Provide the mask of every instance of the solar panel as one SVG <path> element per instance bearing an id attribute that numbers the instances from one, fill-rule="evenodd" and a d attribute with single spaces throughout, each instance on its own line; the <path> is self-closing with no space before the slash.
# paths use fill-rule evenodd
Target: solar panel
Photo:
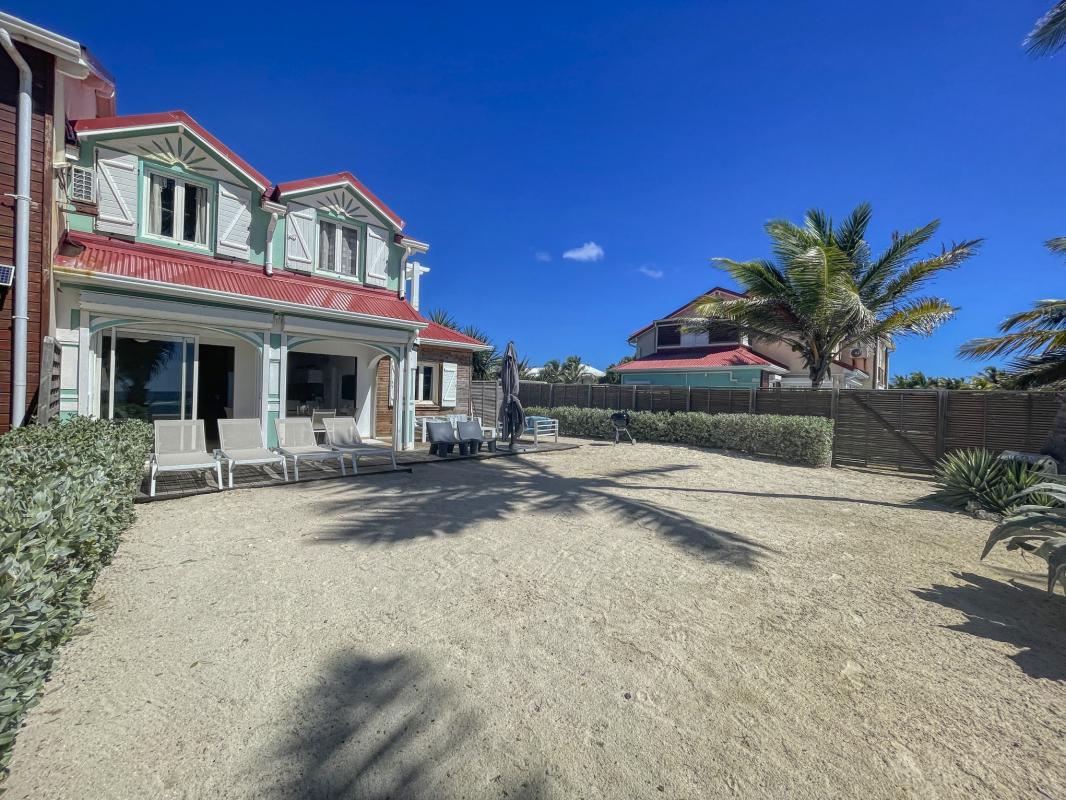
<path id="1" fill-rule="evenodd" d="M 0 286 L 12 286 L 15 270 L 14 266 L 0 264 Z"/>

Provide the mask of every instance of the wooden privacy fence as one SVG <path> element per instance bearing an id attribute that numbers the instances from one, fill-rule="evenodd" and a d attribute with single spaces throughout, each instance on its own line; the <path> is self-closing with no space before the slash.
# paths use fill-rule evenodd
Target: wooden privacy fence
<path id="1" fill-rule="evenodd" d="M 775 414 L 820 416 L 835 419 L 834 465 L 893 469 L 906 472 L 931 473 L 937 460 L 947 452 L 974 447 L 1001 450 L 1040 451 L 1046 444 L 1061 402 L 1059 393 L 969 390 L 894 390 L 728 389 L 637 385 L 561 384 L 522 381 L 519 395 L 524 406 L 561 406 L 648 411 Z M 474 382 L 474 398 L 482 397 L 480 417 L 493 417 L 501 399 L 495 382 Z"/>

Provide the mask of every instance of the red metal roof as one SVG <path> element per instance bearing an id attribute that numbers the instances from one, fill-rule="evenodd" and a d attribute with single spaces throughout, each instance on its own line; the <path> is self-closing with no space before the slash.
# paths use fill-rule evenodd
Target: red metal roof
<path id="1" fill-rule="evenodd" d="M 722 294 L 731 296 L 735 298 L 739 298 L 745 295 L 719 286 L 716 286 L 704 293 L 690 300 L 680 307 L 676 309 L 660 319 L 669 319 L 679 315 L 703 297 L 712 294 Z M 631 340 L 642 334 L 654 326 L 655 320 L 630 335 L 629 340 Z"/>
<path id="2" fill-rule="evenodd" d="M 355 285 L 344 281 L 280 271 L 269 277 L 258 267 L 175 251 L 171 249 L 119 240 L 96 234 L 68 231 L 54 259 L 56 267 L 114 276 L 152 283 L 201 289 L 233 296 L 307 306 L 311 309 L 375 316 L 408 323 L 423 323 L 427 322 L 408 302 L 391 291 Z"/>
<path id="3" fill-rule="evenodd" d="M 431 340 L 435 342 L 447 342 L 466 347 L 481 349 L 488 349 L 492 347 L 479 340 L 475 339 L 455 330 L 430 321 L 428 326 L 419 332 L 420 340 Z"/>
<path id="4" fill-rule="evenodd" d="M 347 183 L 359 193 L 365 197 L 393 222 L 399 229 L 404 227 L 405 222 L 350 172 L 345 171 L 328 175 L 279 183 L 276 188 L 276 193 L 278 197 L 295 192 L 343 183 Z"/>
<path id="5" fill-rule="evenodd" d="M 679 349 L 657 353 L 616 366 L 611 371 L 620 372 L 659 370 L 693 370 L 750 366 L 761 366 L 776 367 L 788 370 L 786 366 L 759 354 L 744 345 L 725 346 Z"/>
<path id="6" fill-rule="evenodd" d="M 154 113 L 79 120 L 74 122 L 74 129 L 78 134 L 159 126 L 182 125 L 193 131 L 203 140 L 256 182 L 264 192 L 272 185 L 266 177 L 224 144 L 184 111 L 170 111 Z"/>

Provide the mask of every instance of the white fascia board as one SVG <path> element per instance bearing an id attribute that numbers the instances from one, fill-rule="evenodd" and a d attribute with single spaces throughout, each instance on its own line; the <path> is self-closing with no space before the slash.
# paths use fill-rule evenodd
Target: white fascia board
<path id="1" fill-rule="evenodd" d="M 105 286 L 132 291 L 144 291 L 176 297 L 206 300 L 212 302 L 245 305 L 249 307 L 354 323 L 365 323 L 373 326 L 393 328 L 413 332 L 423 329 L 429 323 L 409 321 L 350 312 L 333 311 L 299 304 L 191 287 L 180 286 L 81 270 L 55 264 L 53 270 L 63 283 L 80 286 Z"/>
<path id="2" fill-rule="evenodd" d="M 283 330 L 287 333 L 294 333 L 332 338 L 341 338 L 359 341 L 369 341 L 390 344 L 408 344 L 410 331 L 371 325 L 362 325 L 344 324 L 287 314 L 283 324 Z"/>
<path id="3" fill-rule="evenodd" d="M 142 125 L 100 129 L 78 132 L 77 136 L 78 140 L 89 139 L 105 136 L 120 134 L 136 134 L 140 132 L 169 128 L 174 128 L 181 134 L 185 134 L 196 140 L 202 147 L 212 153 L 214 157 L 227 164 L 235 171 L 246 178 L 251 184 L 260 189 L 261 193 L 265 192 L 269 187 L 243 169 L 228 156 L 202 137 L 193 129 L 181 122 L 168 121 Z"/>
<path id="4" fill-rule="evenodd" d="M 401 243 L 405 247 L 409 248 L 413 253 L 424 253 L 428 252 L 430 245 L 427 243 L 416 240 L 408 236 L 404 235 Z"/>
<path id="5" fill-rule="evenodd" d="M 22 42 L 66 61 L 82 65 L 88 70 L 88 66 L 83 59 L 81 46 L 78 42 L 45 29 L 6 13 L 0 11 L 0 27 L 6 29 L 14 40 Z"/>
<path id="6" fill-rule="evenodd" d="M 306 195 L 317 193 L 330 189 L 341 187 L 349 188 L 364 202 L 376 211 L 380 218 L 386 222 L 395 232 L 402 232 L 402 228 L 395 223 L 382 208 L 365 195 L 353 184 L 345 180 L 334 182 L 278 194 L 279 199 L 293 200 Z"/>
<path id="7" fill-rule="evenodd" d="M 226 309 L 173 300 L 164 300 L 98 292 L 83 289 L 80 293 L 79 307 L 84 310 L 197 324 L 212 323 L 261 330 L 271 330 L 273 323 L 273 313 L 238 309 Z"/>
<path id="8" fill-rule="evenodd" d="M 451 341 L 439 340 L 424 338 L 420 338 L 416 341 L 421 344 L 439 347 L 446 347 L 458 349 L 465 349 L 473 351 L 487 350 L 491 350 L 493 346 L 481 343 L 477 345 Z"/>
<path id="9" fill-rule="evenodd" d="M 783 375 L 789 374 L 787 369 L 772 365 L 744 364 L 746 365 L 716 366 L 701 366 L 681 368 L 673 367 L 652 367 L 652 366 L 621 370 L 616 369 L 611 371 L 621 374 L 654 371 L 654 372 L 679 373 L 713 372 L 732 371 L 743 369 L 755 369 Z"/>

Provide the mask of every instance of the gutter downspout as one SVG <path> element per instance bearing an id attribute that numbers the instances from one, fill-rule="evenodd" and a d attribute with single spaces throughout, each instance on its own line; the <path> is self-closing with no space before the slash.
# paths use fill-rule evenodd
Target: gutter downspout
<path id="1" fill-rule="evenodd" d="M 15 299 L 13 317 L 14 328 L 12 366 L 11 424 L 13 428 L 22 426 L 26 412 L 28 321 L 28 296 L 29 264 L 28 253 L 29 239 L 31 128 L 32 102 L 32 73 L 28 64 L 15 47 L 7 30 L 0 28 L 0 44 L 19 70 L 19 90 L 17 120 L 17 177 L 14 198 L 16 203 L 15 258 Z"/>

